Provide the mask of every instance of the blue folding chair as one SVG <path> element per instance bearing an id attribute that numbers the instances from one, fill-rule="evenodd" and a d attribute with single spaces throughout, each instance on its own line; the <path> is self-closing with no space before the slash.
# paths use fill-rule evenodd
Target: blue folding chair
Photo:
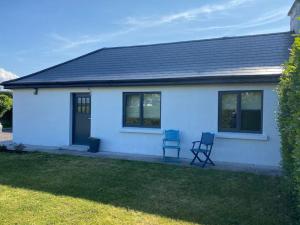
<path id="1" fill-rule="evenodd" d="M 207 163 L 209 163 L 215 166 L 214 162 L 210 159 L 210 157 L 212 149 L 214 142 L 214 135 L 215 134 L 206 132 L 207 133 L 202 133 L 201 140 L 192 142 L 193 144 L 191 151 L 193 153 L 194 157 L 191 163 L 191 165 L 194 164 L 195 160 L 198 159 L 199 161 L 199 162 L 203 163 L 202 167 L 204 168 Z M 201 160 L 199 156 L 198 157 L 199 153 L 201 153 L 204 155 L 205 159 L 206 160 Z M 199 144 L 197 148 L 197 143 L 199 143 Z"/>
<path id="2" fill-rule="evenodd" d="M 179 158 L 180 148 L 180 134 L 179 130 L 166 130 L 164 131 L 163 148 L 163 159 L 165 159 L 165 153 L 166 149 L 172 149 L 177 150 L 177 158 Z"/>

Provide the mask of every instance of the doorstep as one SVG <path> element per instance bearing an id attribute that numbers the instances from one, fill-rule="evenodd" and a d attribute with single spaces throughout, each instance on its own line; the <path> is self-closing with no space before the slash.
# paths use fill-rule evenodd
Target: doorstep
<path id="1" fill-rule="evenodd" d="M 87 151 L 88 151 L 89 147 L 85 145 L 72 145 L 68 146 L 62 146 L 58 149 L 60 150 L 64 150 L 79 151 L 84 151 L 82 152 Z"/>

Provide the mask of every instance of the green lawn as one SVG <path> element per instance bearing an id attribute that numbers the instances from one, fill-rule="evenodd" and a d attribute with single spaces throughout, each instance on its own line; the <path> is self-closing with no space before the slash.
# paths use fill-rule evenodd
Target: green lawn
<path id="1" fill-rule="evenodd" d="M 10 153 L 0 153 L 0 224 L 119 224 L 188 224 L 229 225 L 275 225 L 290 224 L 287 212 L 286 201 L 280 190 L 281 179 L 277 177 L 262 176 L 244 173 L 228 172 L 185 167 L 119 160 L 113 160 L 56 155 L 37 153 L 20 154 Z"/>

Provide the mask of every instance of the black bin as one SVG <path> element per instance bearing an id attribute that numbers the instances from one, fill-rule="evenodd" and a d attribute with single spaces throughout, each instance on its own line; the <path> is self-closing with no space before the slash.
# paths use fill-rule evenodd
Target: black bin
<path id="1" fill-rule="evenodd" d="M 100 139 L 98 138 L 90 137 L 89 140 L 89 150 L 87 151 L 91 152 L 96 153 L 94 152 L 99 152 L 100 144 Z"/>

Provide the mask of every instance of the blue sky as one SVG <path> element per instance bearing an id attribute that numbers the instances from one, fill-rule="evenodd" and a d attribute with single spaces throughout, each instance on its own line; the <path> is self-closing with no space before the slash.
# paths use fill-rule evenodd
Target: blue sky
<path id="1" fill-rule="evenodd" d="M 49 1 L 43 0 L 12 0 L 0 2 L 0 68 L 21 76 L 26 75 L 103 47 L 135 45 L 211 38 L 215 37 L 232 36 L 289 31 L 289 24 L 288 11 L 294 0 L 149 0 L 145 1 L 137 0 L 118 1 L 114 0 L 107 1 L 101 0 L 53 0 Z"/>

